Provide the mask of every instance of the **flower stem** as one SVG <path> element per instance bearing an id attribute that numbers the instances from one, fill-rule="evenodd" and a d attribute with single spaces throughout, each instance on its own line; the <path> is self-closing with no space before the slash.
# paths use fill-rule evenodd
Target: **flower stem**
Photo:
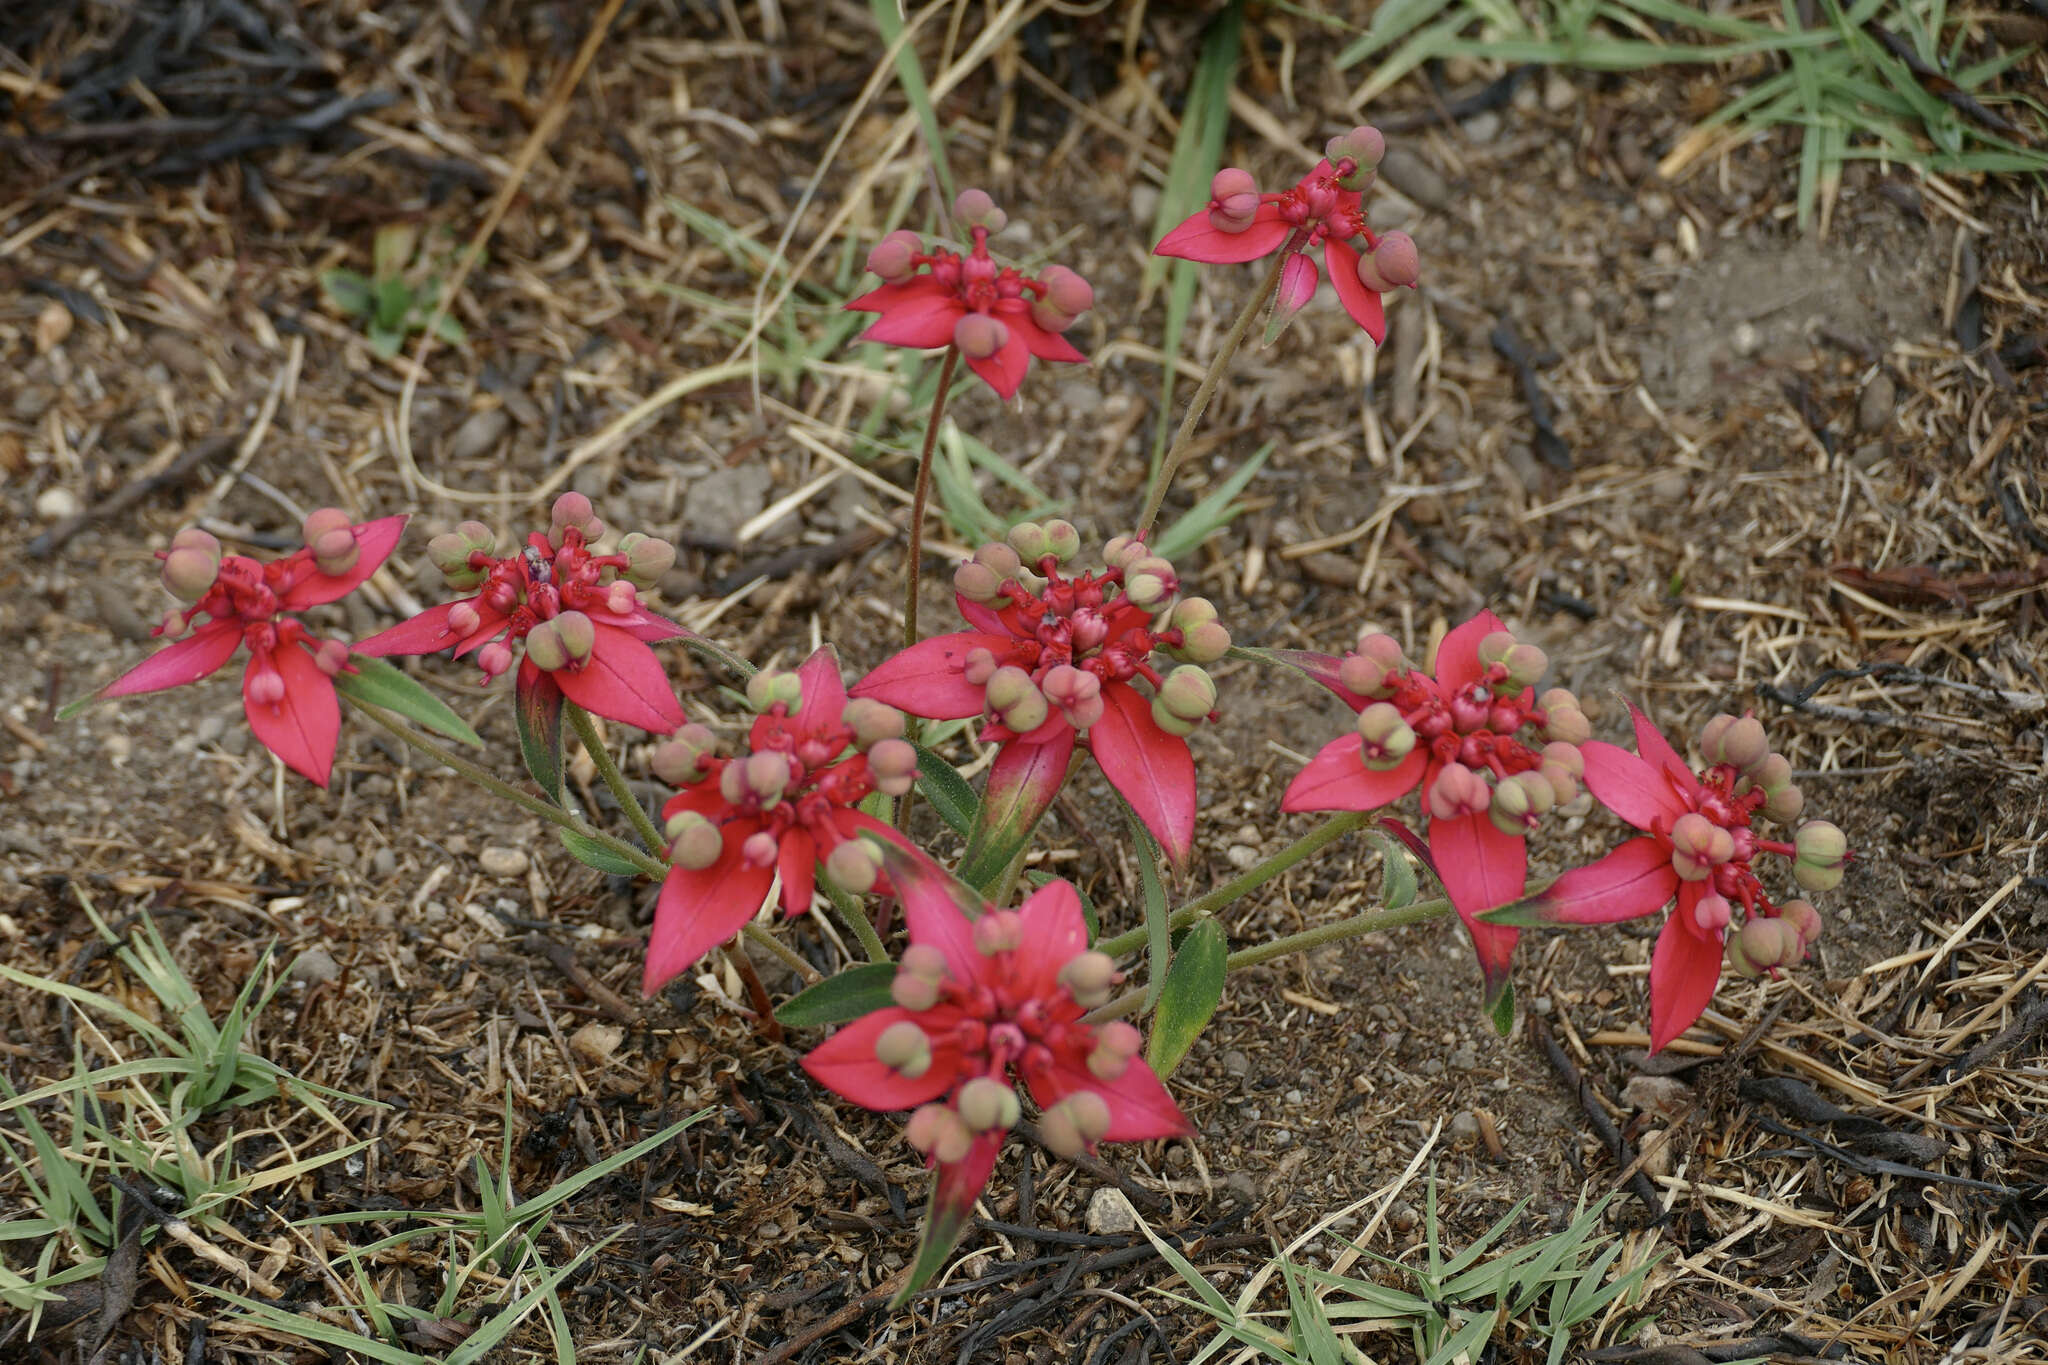
<path id="1" fill-rule="evenodd" d="M 565 830 L 569 830 L 633 863 L 643 874 L 658 881 L 667 874 L 667 866 L 647 852 L 599 830 L 577 816 L 535 796 L 514 787 L 475 764 L 397 723 L 380 709 L 344 696 L 347 704 L 398 739 L 485 790 Z"/>
<path id="2" fill-rule="evenodd" d="M 1236 972 L 1289 954 L 1305 952 L 1343 940 L 1451 915 L 1453 909 L 1447 899 L 1438 899 L 1413 902 L 1401 908 L 1370 911 L 1336 922 L 1315 927 L 1232 953 L 1226 959 L 1226 973 Z M 1138 1011 L 1146 1000 L 1147 990 L 1143 988 L 1125 993 L 1087 1015 L 1089 1022 L 1098 1022 Z"/>
<path id="3" fill-rule="evenodd" d="M 742 680 L 750 679 L 758 670 L 756 666 L 702 636 L 693 634 L 681 637 L 685 649 L 699 657 L 716 663 Z"/>
<path id="4" fill-rule="evenodd" d="M 858 898 L 821 877 L 818 884 L 860 941 L 870 963 L 889 961 L 888 951 L 859 902 Z"/>
<path id="5" fill-rule="evenodd" d="M 1256 318 L 1276 289 L 1282 269 L 1290 253 L 1283 249 L 1278 255 L 1264 282 L 1251 298 L 1226 335 L 1192 399 L 1171 445 L 1149 490 L 1144 508 L 1137 521 L 1138 535 L 1143 536 L 1150 532 L 1166 492 L 1191 443 L 1192 434 L 1212 397 L 1229 362 Z"/>
<path id="6" fill-rule="evenodd" d="M 1169 917 L 1169 928 L 1176 930 L 1229 904 L 1282 873 L 1338 839 L 1364 825 L 1370 817 L 1364 812 L 1342 812 L 1244 873 L 1174 910 Z M 1093 947 L 1115 958 L 1147 943 L 1147 931 L 1141 927 L 1096 943 Z"/>
<path id="7" fill-rule="evenodd" d="M 960 354 L 957 347 L 948 345 L 942 366 L 932 407 L 924 433 L 909 525 L 904 640 L 906 649 L 918 642 L 917 626 L 923 531 L 931 480 L 934 449 L 951 382 Z"/>
<path id="8" fill-rule="evenodd" d="M 649 852 L 659 854 L 666 842 L 637 797 L 633 793 L 611 756 L 590 715 L 574 702 L 565 702 L 565 710 L 585 750 L 590 756 L 597 771 L 614 798 L 628 817 L 640 839 Z"/>

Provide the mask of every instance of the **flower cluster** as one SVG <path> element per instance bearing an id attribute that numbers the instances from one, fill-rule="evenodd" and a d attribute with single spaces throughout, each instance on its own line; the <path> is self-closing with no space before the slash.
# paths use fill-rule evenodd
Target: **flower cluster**
<path id="1" fill-rule="evenodd" d="M 246 715 L 254 735 L 290 768 L 322 787 L 328 786 L 339 735 L 339 704 L 332 679 L 347 667 L 348 645 L 335 639 L 317 637 L 291 613 L 339 600 L 366 581 L 392 552 L 407 520 L 399 515 L 357 525 L 345 513 L 329 507 L 312 513 L 302 525 L 305 548 L 268 563 L 225 552 L 215 536 L 193 527 L 179 532 L 161 556 L 163 585 L 186 605 L 168 612 L 152 634 L 180 638 L 106 686 L 98 695 L 107 698 L 146 693 L 190 683 L 215 673 L 244 645 L 250 653 L 242 687 Z"/>
<path id="2" fill-rule="evenodd" d="M 1704 766 L 1695 773 L 1640 711 L 1631 706 L 1638 753 L 1596 741 L 1583 746 L 1585 785 L 1600 802 L 1643 833 L 1591 865 L 1567 872 L 1531 902 L 1524 915 L 1533 922 L 1591 924 L 1637 919 L 1676 902 L 1654 949 L 1650 981 L 1653 1050 L 1662 1048 L 1698 1018 L 1715 991 L 1724 961 L 1741 976 L 1772 972 L 1801 961 L 1822 930 L 1818 911 L 1804 898 L 1773 902 L 1755 868 L 1763 853 L 1791 859 L 1791 878 L 1805 892 L 1829 891 L 1840 883 L 1849 855 L 1843 832 L 1823 820 L 1798 824 L 1789 842 L 1760 837 L 1754 826 L 1760 818 L 1790 828 L 1803 812 L 1804 799 L 1786 758 L 1770 749 L 1763 727 L 1753 716 L 1716 715 L 1698 737 Z"/>
<path id="3" fill-rule="evenodd" d="M 1408 665 L 1396 640 L 1369 632 L 1343 660 L 1301 655 L 1305 667 L 1358 713 L 1355 732 L 1327 744 L 1290 784 L 1282 804 L 1285 810 L 1376 810 L 1420 787 L 1432 859 L 1455 909 L 1472 933 L 1491 1002 L 1504 987 L 1517 930 L 1479 919 L 1480 912 L 1517 901 L 1525 891 L 1528 837 L 1551 810 L 1577 803 L 1589 726 L 1573 694 L 1559 687 L 1537 696 L 1533 686 L 1549 668 L 1542 649 L 1516 641 L 1491 612 L 1483 612 L 1444 635 L 1432 677 Z"/>
<path id="4" fill-rule="evenodd" d="M 1006 225 L 1006 216 L 983 190 L 967 189 L 958 195 L 952 210 L 956 226 L 968 233 L 971 245 L 965 254 L 934 245 L 928 252 L 920 235 L 904 229 L 888 234 L 871 250 L 866 267 L 885 284 L 844 304 L 847 309 L 882 314 L 862 335 L 862 339 L 918 349 L 955 347 L 970 367 L 1004 400 L 1015 395 L 1033 358 L 1078 364 L 1087 358 L 1062 337 L 1093 305 L 1093 291 L 1085 279 L 1066 266 L 1052 265 L 1036 278 L 995 262 L 988 249 L 988 238 Z"/>
<path id="5" fill-rule="evenodd" d="M 1397 287 L 1413 287 L 1419 279 L 1419 253 L 1406 232 L 1373 233 L 1363 199 L 1374 183 L 1385 148 L 1383 134 L 1368 125 L 1330 139 L 1323 160 L 1294 186 L 1280 193 L 1261 194 L 1250 172 L 1228 167 L 1214 175 L 1208 205 L 1172 230 L 1155 246 L 1153 254 L 1210 263 L 1242 263 L 1285 251 L 1268 343 L 1316 292 L 1320 273 L 1305 252 L 1320 246 L 1333 290 L 1347 313 L 1378 345 L 1386 336 L 1383 294 Z"/>
<path id="6" fill-rule="evenodd" d="M 721 756 L 710 729 L 691 723 L 655 752 L 656 775 L 680 789 L 662 807 L 671 866 L 661 889 L 643 977 L 643 992 L 652 994 L 711 948 L 733 937 L 762 905 L 779 873 L 783 911 L 793 916 L 809 909 L 820 864 L 833 884 L 853 893 L 890 890 L 872 846 L 858 835 L 900 841 L 897 831 L 857 807 L 872 792 L 899 797 L 911 788 L 918 762 L 901 713 L 876 701 L 848 700 L 833 651 L 825 646 L 792 673 L 760 672 L 750 680 L 747 695 L 757 711 L 745 755 Z"/>
<path id="7" fill-rule="evenodd" d="M 358 643 L 356 651 L 369 656 L 421 655 L 452 647 L 457 658 L 474 652 L 485 683 L 513 667 L 513 645 L 525 644 L 516 687 L 524 703 L 536 692 L 563 695 L 587 711 L 658 734 L 672 733 L 684 720 L 664 668 L 647 644 L 688 634 L 683 628 L 645 608 L 639 596 L 674 564 L 676 550 L 665 541 L 634 533 L 607 547 L 607 530 L 585 495 L 571 492 L 555 500 L 548 533 L 533 532 L 517 553 L 499 555 L 495 534 L 481 523 L 467 522 L 429 542 L 429 556 L 453 588 L 476 590 Z"/>
<path id="8" fill-rule="evenodd" d="M 1178 866 L 1191 855 L 1196 798 L 1194 762 L 1185 737 L 1215 710 L 1216 688 L 1203 666 L 1222 658 L 1231 644 L 1212 604 L 1198 597 L 1174 601 L 1180 581 L 1171 565 L 1128 536 L 1107 544 L 1101 572 L 1068 572 L 1080 549 L 1079 533 L 1066 521 L 1018 524 L 1003 543 L 984 545 L 955 575 L 956 602 L 973 630 L 926 639 L 884 662 L 855 685 L 853 695 L 885 701 L 911 714 L 936 720 L 987 716 L 982 738 L 1001 747 L 988 783 L 990 798 L 1017 787 L 1031 790 L 1039 810 L 1064 781 L 1075 746 L 1081 742 Z"/>
<path id="9" fill-rule="evenodd" d="M 846 1026 L 804 1058 L 803 1066 L 820 1084 L 877 1112 L 914 1108 L 905 1136 L 939 1172 L 927 1242 L 950 1245 L 986 1184 L 1005 1136 L 1023 1115 L 1012 1077 L 1021 1080 L 1041 1112 L 1036 1123 L 1045 1145 L 1063 1156 L 1094 1149 L 1096 1143 L 1182 1136 L 1194 1131 L 1144 1059 L 1138 1030 L 1120 1021 L 1090 1024 L 1084 1014 L 1107 1002 L 1119 977 L 1109 957 L 1091 949 L 1077 891 L 1066 881 L 1049 881 L 1014 910 L 1000 910 L 918 854 L 879 849 L 901 898 L 909 937 L 891 992 L 895 1004 Z"/>

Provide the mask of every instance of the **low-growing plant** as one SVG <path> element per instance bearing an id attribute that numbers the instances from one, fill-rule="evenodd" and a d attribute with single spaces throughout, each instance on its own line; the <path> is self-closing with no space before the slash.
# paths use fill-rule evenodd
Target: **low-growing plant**
<path id="1" fill-rule="evenodd" d="M 434 324 L 439 340 L 458 345 L 466 341 L 468 333 L 454 317 L 442 312 L 435 322 L 441 291 L 445 252 L 431 254 L 416 225 L 398 222 L 379 228 L 373 239 L 371 274 L 337 266 L 320 272 L 321 293 L 335 312 L 362 325 L 374 352 L 387 360 L 396 356 L 408 338 Z"/>

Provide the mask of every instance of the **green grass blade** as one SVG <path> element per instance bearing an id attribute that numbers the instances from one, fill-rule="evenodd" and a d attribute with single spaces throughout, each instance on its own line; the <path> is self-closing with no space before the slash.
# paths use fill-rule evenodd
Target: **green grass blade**
<path id="1" fill-rule="evenodd" d="M 870 0 L 870 9 L 884 46 L 893 52 L 897 78 L 908 103 L 917 116 L 944 201 L 950 206 L 956 194 L 947 159 L 945 140 L 914 44 L 904 39 L 905 23 L 902 0 Z"/>

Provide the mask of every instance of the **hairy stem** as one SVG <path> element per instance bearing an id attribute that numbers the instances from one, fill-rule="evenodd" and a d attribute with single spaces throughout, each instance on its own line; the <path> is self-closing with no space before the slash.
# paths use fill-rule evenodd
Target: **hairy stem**
<path id="1" fill-rule="evenodd" d="M 659 855 L 666 842 L 646 811 L 629 787 L 623 775 L 613 760 L 590 715 L 574 702 L 565 702 L 565 709 L 580 740 L 606 786 L 628 817 L 640 839 L 649 852 Z"/>
<path id="2" fill-rule="evenodd" d="M 822 877 L 818 884 L 860 941 L 870 963 L 889 961 L 888 952 L 873 924 L 860 905 L 858 898 L 832 883 L 828 877 Z"/>
<path id="3" fill-rule="evenodd" d="M 379 708 L 343 696 L 342 701 L 392 735 L 481 788 L 553 824 L 600 845 L 632 864 L 651 879 L 659 880 L 667 874 L 667 866 L 647 852 L 603 832 L 577 816 L 541 798 L 519 790 L 475 764 L 400 724 Z"/>
<path id="4" fill-rule="evenodd" d="M 948 346 L 943 362 L 932 407 L 924 433 L 909 525 L 904 640 L 906 649 L 918 642 L 918 603 L 924 523 L 930 487 L 935 443 L 947 400 L 949 388 L 960 354 L 957 347 Z"/>
<path id="5" fill-rule="evenodd" d="M 716 663 L 742 680 L 750 679 L 758 670 L 756 666 L 700 635 L 691 634 L 680 638 L 685 649 L 703 659 Z"/>
<path id="6" fill-rule="evenodd" d="M 1360 812 L 1343 812 L 1235 878 L 1174 910 L 1169 917 L 1169 929 L 1177 930 L 1229 904 L 1276 877 L 1338 839 L 1364 826 L 1370 815 Z M 1098 942 L 1094 948 L 1115 957 L 1134 950 L 1147 943 L 1147 931 L 1141 927 Z"/>
<path id="7" fill-rule="evenodd" d="M 1228 365 L 1249 329 L 1275 291 L 1284 265 L 1290 253 L 1283 249 L 1277 256 L 1264 282 L 1249 300 L 1223 340 L 1189 405 L 1172 443 L 1149 490 L 1144 508 L 1137 521 L 1138 535 L 1149 535 L 1168 488 L 1192 441 L 1193 432 L 1212 397 Z"/>

